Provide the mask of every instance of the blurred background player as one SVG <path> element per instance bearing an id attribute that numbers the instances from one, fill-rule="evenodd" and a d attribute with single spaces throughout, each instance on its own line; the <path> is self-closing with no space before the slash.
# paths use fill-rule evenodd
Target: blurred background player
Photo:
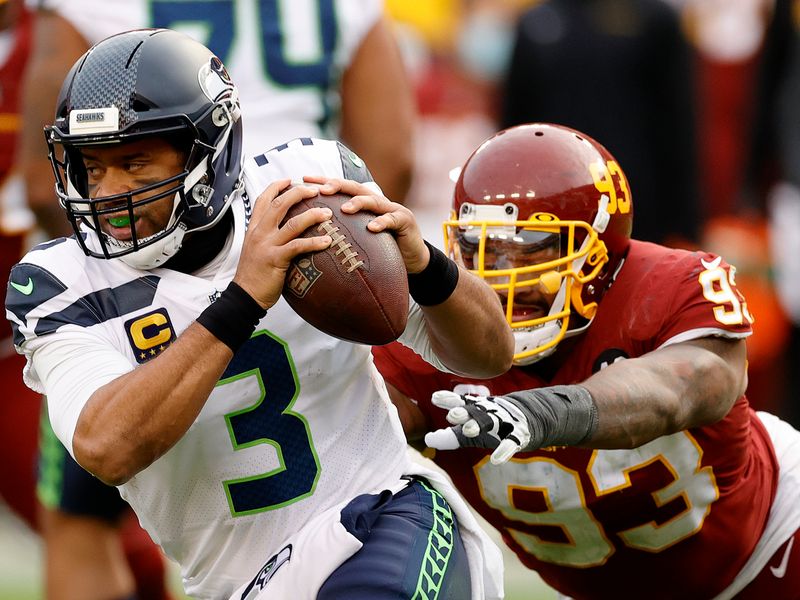
<path id="1" fill-rule="evenodd" d="M 341 136 L 368 161 L 387 195 L 402 201 L 410 184 L 413 99 L 394 38 L 379 1 L 300 3 L 260 3 L 249 0 L 220 2 L 128 1 L 72 1 L 44 0 L 37 3 L 34 51 L 27 75 L 20 169 L 25 175 L 28 203 L 48 237 L 72 233 L 53 194 L 52 172 L 43 149 L 42 125 L 50 122 L 60 80 L 77 57 L 93 43 L 117 31 L 140 26 L 162 26 L 181 29 L 216 50 L 238 80 L 248 124 L 244 147 L 267 148 L 298 136 Z M 123 526 L 123 549 L 132 565 L 140 598 L 161 597 L 156 584 L 163 576 L 163 568 L 154 562 L 153 546 L 130 517 L 119 517 L 123 507 L 115 489 L 106 488 L 79 469 L 45 427 L 40 495 L 45 502 L 47 591 L 50 599 L 91 598 L 94 590 L 101 590 L 102 597 L 125 597 L 135 588 L 122 563 L 117 530 Z M 35 428 L 20 429 L 33 439 Z"/>
<path id="2" fill-rule="evenodd" d="M 424 366 L 414 354 L 392 345 L 373 348 L 376 363 L 386 379 L 412 441 L 419 441 L 426 430 L 425 443 L 437 449 L 433 460 L 448 472 L 467 499 L 501 534 L 522 562 L 562 593 L 576 599 L 616 596 L 658 598 L 800 598 L 800 520 L 800 433 L 771 414 L 753 412 L 743 392 L 747 386 L 745 337 L 750 336 L 752 319 L 745 299 L 736 288 L 735 269 L 714 254 L 673 249 L 630 239 L 635 206 L 622 167 L 606 149 L 586 135 L 562 126 L 534 123 L 502 131 L 482 144 L 466 163 L 454 188 L 453 219 L 447 225 L 450 255 L 494 285 L 516 339 L 515 368 L 490 381 L 454 377 Z"/>
<path id="3" fill-rule="evenodd" d="M 32 23 L 30 14 L 25 8 L 22 0 L 5 0 L 0 3 L 0 189 L 4 190 L 0 202 L 0 276 L 7 281 L 11 266 L 21 258 L 30 221 L 20 214 L 20 189 L 15 185 L 11 170 L 15 159 L 16 141 L 20 124 L 19 106 L 20 84 L 30 51 Z M 40 397 L 23 385 L 19 370 L 21 357 L 14 353 L 11 328 L 4 318 L 0 324 L 0 371 L 6 388 L 0 406 L 0 452 L 4 457 L 0 473 L 0 494 L 9 507 L 33 529 L 37 529 L 37 505 L 34 494 L 36 478 L 36 442 Z"/>

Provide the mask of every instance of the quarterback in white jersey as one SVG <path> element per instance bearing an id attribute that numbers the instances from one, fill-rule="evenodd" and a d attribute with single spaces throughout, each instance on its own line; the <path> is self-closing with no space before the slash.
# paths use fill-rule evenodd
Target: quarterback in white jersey
<path id="1" fill-rule="evenodd" d="M 407 477 L 423 473 L 406 459 L 404 434 L 367 347 L 331 338 L 301 320 L 280 297 L 285 271 L 294 255 L 326 248 L 330 237 L 298 238 L 297 234 L 329 217 L 329 209 L 312 209 L 278 226 L 289 207 L 304 197 L 341 190 L 353 195 L 353 210 L 367 208 L 378 215 L 369 228 L 394 230 L 408 269 L 411 296 L 408 325 L 400 339 L 441 369 L 481 376 L 497 374 L 509 367 L 513 343 L 493 291 L 423 242 L 411 212 L 381 196 L 362 161 L 338 142 L 302 137 L 241 162 L 241 119 L 237 91 L 219 59 L 190 37 L 168 30 L 136 30 L 102 40 L 74 65 L 63 85 L 53 126 L 46 128 L 60 199 L 77 235 L 37 246 L 12 270 L 6 304 L 17 347 L 28 358 L 24 376 L 30 387 L 47 395 L 53 429 L 78 463 L 102 480 L 117 485 L 155 541 L 180 564 L 187 593 L 200 598 L 245 597 L 286 598 L 281 589 L 292 589 L 297 597 L 376 599 L 384 597 L 492 598 L 503 595 L 497 552 L 448 488 Z M 420 502 L 434 515 L 423 529 L 405 519 L 380 519 L 395 503 Z M 422 544 L 387 543 L 381 531 L 410 526 Z M 272 588 L 260 571 L 271 556 L 284 565 Z M 396 560 L 369 563 L 371 554 L 391 546 Z M 286 186 L 307 176 L 321 186 Z M 365 518 L 377 519 L 365 534 L 357 525 Z M 375 590 L 361 592 L 365 577 Z M 318 537 L 328 527 L 337 534 Z"/>

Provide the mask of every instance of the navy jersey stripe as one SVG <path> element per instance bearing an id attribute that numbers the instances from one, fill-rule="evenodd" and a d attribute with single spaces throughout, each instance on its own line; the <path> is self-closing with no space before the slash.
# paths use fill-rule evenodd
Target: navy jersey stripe
<path id="1" fill-rule="evenodd" d="M 32 247 L 31 252 L 36 251 L 44 250 L 54 246 L 58 245 L 76 237 L 74 235 L 69 237 L 62 237 L 38 244 L 33 248 Z"/>
<path id="2" fill-rule="evenodd" d="M 146 307 L 152 304 L 160 277 L 150 275 L 126 283 L 114 288 L 108 288 L 87 294 L 63 310 L 48 315 L 40 319 L 34 331 L 37 336 L 49 333 L 66 324 L 73 324 L 86 327 L 102 323 Z"/>

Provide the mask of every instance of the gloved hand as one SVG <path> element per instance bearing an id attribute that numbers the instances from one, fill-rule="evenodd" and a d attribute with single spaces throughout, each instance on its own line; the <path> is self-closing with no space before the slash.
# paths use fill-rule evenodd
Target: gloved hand
<path id="1" fill-rule="evenodd" d="M 435 392 L 432 396 L 432 404 L 448 411 L 446 420 L 454 426 L 427 433 L 424 439 L 427 445 L 438 450 L 451 450 L 463 447 L 478 447 L 492 449 L 491 462 L 496 465 L 506 462 L 518 451 L 529 451 L 553 445 L 574 445 L 584 443 L 591 438 L 598 426 L 597 407 L 590 393 L 581 385 L 569 385 L 526 390 L 501 396 L 460 395 L 454 392 L 445 390 Z"/>
<path id="2" fill-rule="evenodd" d="M 439 430 L 425 434 L 425 442 L 430 447 L 442 450 L 448 450 L 463 447 L 480 447 L 494 449 L 490 459 L 493 464 L 500 464 L 506 461 L 518 451 L 530 443 L 531 435 L 528 422 L 524 414 L 513 399 L 501 396 L 478 396 L 469 394 L 461 395 L 451 391 L 443 390 L 435 392 L 432 396 L 432 402 L 435 406 L 448 410 L 446 420 L 455 427 Z"/>

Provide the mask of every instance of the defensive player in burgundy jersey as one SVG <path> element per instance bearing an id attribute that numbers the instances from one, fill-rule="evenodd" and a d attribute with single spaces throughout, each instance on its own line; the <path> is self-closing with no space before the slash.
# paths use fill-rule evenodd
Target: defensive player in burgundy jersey
<path id="1" fill-rule="evenodd" d="M 735 268 L 711 253 L 677 250 L 629 239 L 633 214 L 631 194 L 621 167 L 604 147 L 581 133 L 555 124 L 529 124 L 502 131 L 482 144 L 467 161 L 455 186 L 453 218 L 446 224 L 446 243 L 452 257 L 484 278 L 498 292 L 517 343 L 514 368 L 491 381 L 468 379 L 436 371 L 408 349 L 394 345 L 372 349 L 377 365 L 386 379 L 411 442 L 424 440 L 467 500 L 496 528 L 522 561 L 563 594 L 575 598 L 800 598 L 800 505 L 800 433 L 770 414 L 754 412 L 747 403 L 745 339 L 754 321 L 735 283 Z"/>

